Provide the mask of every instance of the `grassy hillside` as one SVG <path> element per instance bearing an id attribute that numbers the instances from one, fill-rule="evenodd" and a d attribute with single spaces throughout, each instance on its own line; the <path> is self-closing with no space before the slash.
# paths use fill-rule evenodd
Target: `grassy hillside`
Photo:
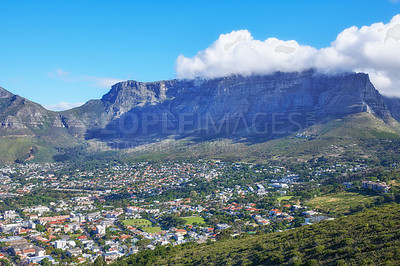
<path id="1" fill-rule="evenodd" d="M 43 136 L 39 138 L 32 136 L 0 136 L 0 165 L 5 164 L 17 162 L 49 162 L 53 161 L 53 156 L 57 154 L 57 149 L 62 148 L 78 146 L 79 142 L 75 140 L 71 140 L 68 136 L 58 135 L 55 139 L 48 136 Z"/>
<path id="2" fill-rule="evenodd" d="M 314 209 L 315 209 L 324 213 L 335 214 L 348 214 L 350 211 L 350 209 L 358 206 L 361 204 L 371 204 L 379 196 L 364 195 L 359 193 L 351 192 L 340 192 L 336 193 L 331 193 L 311 199 L 307 204 Z"/>
<path id="3" fill-rule="evenodd" d="M 129 161 L 152 161 L 196 159 L 201 158 L 256 162 L 271 162 L 275 164 L 290 163 L 302 163 L 318 157 L 323 157 L 327 160 L 343 162 L 354 162 L 380 164 L 389 164 L 400 160 L 400 133 L 397 122 L 387 123 L 368 113 L 358 113 L 341 119 L 337 119 L 302 130 L 300 136 L 296 133 L 285 135 L 273 140 L 236 138 L 236 139 L 225 138 L 213 139 L 201 141 L 189 138 L 181 139 L 169 138 L 138 146 L 130 145 L 133 143 L 122 143 L 132 148 L 122 149 L 113 149 L 106 143 L 92 140 L 88 141 L 75 139 L 63 132 L 50 136 L 48 132 L 41 132 L 40 138 L 24 137 L 3 137 L 0 147 L 0 153 L 5 154 L 4 158 L 0 158 L 0 163 L 12 162 L 28 152 L 31 146 L 40 146 L 43 156 L 35 155 L 35 160 L 47 161 L 52 160 L 52 156 L 57 153 L 55 148 L 71 148 L 78 145 L 89 145 L 84 154 L 96 156 L 107 151 L 112 156 Z M 59 151 L 58 158 L 71 158 L 68 154 L 70 150 Z M 114 160 L 111 156 L 108 160 Z"/>
<path id="4" fill-rule="evenodd" d="M 400 219 L 400 205 L 392 204 L 377 208 L 374 208 L 358 214 L 295 229 L 277 233 L 253 236 L 208 244 L 199 245 L 191 244 L 175 248 L 158 247 L 153 251 L 145 251 L 120 261 L 116 265 L 228 265 L 258 265 L 262 264 L 273 265 L 391 265 L 400 265 Z"/>

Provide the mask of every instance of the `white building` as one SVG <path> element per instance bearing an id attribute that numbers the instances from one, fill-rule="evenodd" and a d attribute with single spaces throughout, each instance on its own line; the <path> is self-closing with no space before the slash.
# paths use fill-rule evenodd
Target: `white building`
<path id="1" fill-rule="evenodd" d="M 106 226 L 98 225 L 96 227 L 95 233 L 98 234 L 102 235 L 106 234 Z"/>
<path id="2" fill-rule="evenodd" d="M 5 211 L 4 216 L 4 220 L 13 220 L 18 216 L 15 211 L 16 210 L 8 210 L 10 211 Z"/>

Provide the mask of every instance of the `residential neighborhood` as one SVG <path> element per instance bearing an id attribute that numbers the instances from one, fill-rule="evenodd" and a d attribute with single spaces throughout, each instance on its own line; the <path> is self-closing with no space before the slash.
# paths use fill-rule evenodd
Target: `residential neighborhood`
<path id="1" fill-rule="evenodd" d="M 29 265 L 46 262 L 54 264 L 63 263 L 93 263 L 99 256 L 107 263 L 115 261 L 120 257 L 132 255 L 147 249 L 152 250 L 159 246 L 175 246 L 190 242 L 199 244 L 220 240 L 227 236 L 233 237 L 260 232 L 276 232 L 333 218 L 308 206 L 300 191 L 309 186 L 316 188 L 322 186 L 317 182 L 321 176 L 338 172 L 356 172 L 366 169 L 361 165 L 333 165 L 308 169 L 296 172 L 279 166 L 273 166 L 200 160 L 195 162 L 145 163 L 105 165 L 95 169 L 69 169 L 67 164 L 27 164 L 6 166 L 0 169 L 1 181 L 0 258 L 19 265 Z M 363 188 L 373 183 L 361 182 Z"/>

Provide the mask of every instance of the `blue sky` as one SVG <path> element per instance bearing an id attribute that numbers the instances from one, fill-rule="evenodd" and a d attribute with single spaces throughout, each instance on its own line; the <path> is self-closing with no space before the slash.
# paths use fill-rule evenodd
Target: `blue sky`
<path id="1" fill-rule="evenodd" d="M 81 103 L 94 98 L 99 98 L 110 89 L 108 85 L 115 81 L 131 79 L 142 81 L 152 81 L 176 78 L 175 64 L 179 54 L 191 58 L 217 40 L 221 34 L 226 34 L 236 30 L 247 29 L 254 39 L 261 40 L 273 37 L 283 40 L 295 40 L 300 44 L 320 48 L 329 46 L 343 30 L 354 25 L 359 27 L 379 22 L 388 23 L 394 15 L 400 14 L 400 2 L 392 0 L 324 0 L 234 1 L 206 1 L 100 1 L 39 1 L 2 0 L 0 6 L 0 85 L 12 92 L 47 106 L 62 103 Z"/>

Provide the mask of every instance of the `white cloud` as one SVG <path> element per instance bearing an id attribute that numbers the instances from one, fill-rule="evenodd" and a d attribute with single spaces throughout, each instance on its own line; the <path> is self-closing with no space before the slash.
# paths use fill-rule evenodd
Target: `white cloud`
<path id="1" fill-rule="evenodd" d="M 112 78 L 101 77 L 85 76 L 84 79 L 85 80 L 90 82 L 96 86 L 97 87 L 105 88 L 109 88 L 113 85 L 119 82 L 121 82 L 124 80 Z"/>
<path id="2" fill-rule="evenodd" d="M 61 111 L 71 109 L 82 105 L 85 103 L 75 103 L 63 102 L 59 102 L 59 103 L 51 105 L 44 105 L 45 108 L 49 110 L 56 111 Z"/>
<path id="3" fill-rule="evenodd" d="M 91 86 L 103 88 L 109 88 L 113 85 L 124 80 L 112 78 L 106 77 L 86 76 L 78 75 L 72 75 L 70 72 L 57 68 L 47 74 L 49 77 L 58 79 L 62 80 L 66 82 L 86 82 L 90 83 Z"/>
<path id="4" fill-rule="evenodd" d="M 247 30 L 234 31 L 228 34 L 223 34 L 209 47 L 190 59 L 180 54 L 176 62 L 177 78 L 211 78 L 237 74 L 247 75 L 256 74 L 268 74 L 277 71 L 293 72 L 313 68 L 325 73 L 348 71 L 365 72 L 370 74 L 372 82 L 384 95 L 400 96 L 400 15 L 396 15 L 388 24 L 379 23 L 359 28 L 354 26 L 346 29 L 338 35 L 336 40 L 328 47 L 320 49 L 300 44 L 293 40 L 285 41 L 274 38 L 269 38 L 264 41 L 255 40 Z"/>
<path id="5" fill-rule="evenodd" d="M 59 68 L 58 68 L 48 73 L 48 76 L 53 77 L 67 77 L 69 74 L 70 73 Z"/>

